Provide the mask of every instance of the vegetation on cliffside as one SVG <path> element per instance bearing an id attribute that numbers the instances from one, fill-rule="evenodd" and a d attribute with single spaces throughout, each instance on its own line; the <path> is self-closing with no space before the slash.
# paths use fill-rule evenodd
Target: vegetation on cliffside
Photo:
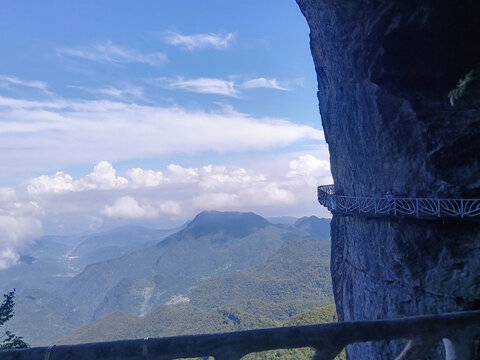
<path id="1" fill-rule="evenodd" d="M 15 313 L 13 311 L 15 304 L 14 302 L 15 290 L 14 290 L 4 295 L 4 300 L 0 307 L 0 326 L 2 326 L 9 320 L 13 317 Z M 28 347 L 28 344 L 24 342 L 22 337 L 17 336 L 6 328 L 4 332 L 0 337 L 2 341 L 0 344 L 0 349 L 7 349 L 24 348 Z"/>
<path id="2" fill-rule="evenodd" d="M 338 321 L 338 319 L 334 304 L 330 304 L 321 307 L 308 310 L 294 317 L 282 325 L 287 326 L 319 324 Z M 311 348 L 301 348 L 297 349 L 275 350 L 258 353 L 250 354 L 244 357 L 242 360 L 310 360 L 314 354 L 314 350 Z M 346 360 L 345 350 L 334 359 L 337 360 Z"/>

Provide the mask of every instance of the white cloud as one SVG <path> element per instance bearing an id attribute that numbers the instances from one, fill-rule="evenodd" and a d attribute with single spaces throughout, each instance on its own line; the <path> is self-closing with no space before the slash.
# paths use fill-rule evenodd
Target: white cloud
<path id="1" fill-rule="evenodd" d="M 158 84 L 166 88 L 174 90 L 182 90 L 205 94 L 214 94 L 235 97 L 240 97 L 239 89 L 249 89 L 262 88 L 286 91 L 290 90 L 289 88 L 279 83 L 277 79 L 267 79 L 262 77 L 245 81 L 240 84 L 236 84 L 234 81 L 217 78 L 204 78 L 186 79 L 182 77 L 170 78 L 163 77 L 155 79 L 153 82 Z"/>
<path id="2" fill-rule="evenodd" d="M 101 161 L 96 165 L 91 173 L 78 180 L 74 180 L 72 176 L 63 172 L 57 172 L 54 176 L 44 175 L 30 179 L 27 185 L 27 190 L 29 194 L 57 193 L 74 192 L 90 190 L 108 190 L 125 188 L 128 184 L 128 180 L 124 177 L 116 176 L 116 171 L 110 163 L 106 161 Z"/>
<path id="3" fill-rule="evenodd" d="M 157 214 L 151 209 L 146 209 L 140 206 L 136 200 L 130 196 L 125 196 L 115 200 L 115 202 L 111 205 L 106 205 L 103 210 L 102 213 L 111 218 L 117 218 L 132 219 L 155 216 Z"/>
<path id="4" fill-rule="evenodd" d="M 16 194 L 15 189 L 14 189 L 10 187 L 0 187 L 0 206 L 6 204 L 10 204 L 16 201 Z"/>
<path id="5" fill-rule="evenodd" d="M 136 86 L 130 85 L 126 85 L 121 87 L 116 87 L 110 86 L 102 88 L 90 88 L 79 86 L 71 86 L 69 87 L 79 89 L 97 96 L 105 96 L 111 98 L 122 100 L 135 99 L 144 99 L 144 91 L 143 87 Z"/>
<path id="6" fill-rule="evenodd" d="M 45 83 L 41 81 L 30 81 L 19 79 L 18 77 L 5 75 L 0 75 L 0 83 L 17 85 L 27 87 L 33 88 L 41 90 L 48 92 L 46 83 Z"/>
<path id="7" fill-rule="evenodd" d="M 233 81 L 215 78 L 208 78 L 186 79 L 182 77 L 178 77 L 174 79 L 164 78 L 157 79 L 157 82 L 169 89 L 182 90 L 205 94 L 215 94 L 233 97 L 237 97 L 238 95 Z"/>
<path id="8" fill-rule="evenodd" d="M 180 205 L 178 202 L 174 201 L 166 201 L 162 203 L 161 203 L 159 207 L 159 210 L 163 213 L 167 215 L 171 215 L 176 216 L 181 215 L 182 210 Z"/>
<path id="9" fill-rule="evenodd" d="M 127 174 L 130 178 L 135 186 L 142 187 L 154 187 L 162 184 L 163 180 L 163 174 L 161 171 L 145 170 L 138 168 L 132 168 L 127 171 Z"/>
<path id="10" fill-rule="evenodd" d="M 109 87 L 96 89 L 93 91 L 101 95 L 105 95 L 124 100 L 125 99 L 130 97 L 139 98 L 143 98 L 143 88 L 135 86 L 128 87 L 120 88 L 113 87 Z"/>
<path id="11" fill-rule="evenodd" d="M 273 182 L 268 184 L 262 189 L 265 194 L 265 200 L 269 203 L 280 203 L 285 205 L 294 204 L 296 200 L 295 195 L 290 189 L 283 188 L 287 186 Z"/>
<path id="12" fill-rule="evenodd" d="M 101 189 L 105 190 L 114 189 L 120 189 L 126 187 L 128 183 L 128 179 L 116 175 L 116 171 L 113 167 L 112 164 L 107 161 L 100 161 L 94 168 L 93 172 L 92 172 L 80 180 L 80 184 L 86 189 Z"/>
<path id="13" fill-rule="evenodd" d="M 235 189 L 248 187 L 253 182 L 262 182 L 266 180 L 265 176 L 261 174 L 257 174 L 253 175 L 248 173 L 244 168 L 228 169 L 223 166 L 206 165 L 200 169 L 201 177 L 199 184 L 200 188 L 206 190 L 229 189 Z"/>
<path id="14" fill-rule="evenodd" d="M 170 183 L 178 183 L 187 184 L 197 182 L 199 177 L 198 170 L 193 168 L 185 168 L 179 165 L 173 164 L 169 164 L 167 168 L 169 172 L 169 177 L 165 180 Z"/>
<path id="15" fill-rule="evenodd" d="M 282 86 L 278 83 L 277 79 L 267 79 L 262 77 L 260 78 L 252 79 L 244 82 L 242 85 L 243 88 L 251 89 L 254 88 L 266 88 L 280 90 L 285 91 L 289 90 L 286 86 Z"/>
<path id="16" fill-rule="evenodd" d="M 18 100 L 0 96 L 0 140 L 5 161 L 0 162 L 0 173 L 10 173 L 14 167 L 18 169 L 35 169 L 39 171 L 51 171 L 69 165 L 92 163 L 104 159 L 115 161 L 183 153 L 188 154 L 206 152 L 228 153 L 280 148 L 303 142 L 323 140 L 323 132 L 309 126 L 275 118 L 255 117 L 226 108 L 215 111 L 188 110 L 175 106 L 167 107 L 151 106 L 111 101 L 68 101 L 64 100 L 46 101 Z"/>
<path id="17" fill-rule="evenodd" d="M 330 166 L 329 161 L 325 160 L 318 159 L 310 154 L 306 154 L 301 156 L 297 159 L 290 161 L 289 166 L 291 170 L 289 171 L 288 176 L 292 177 L 299 176 L 323 176 L 326 174 L 330 173 Z"/>
<path id="18" fill-rule="evenodd" d="M 166 55 L 161 52 L 145 54 L 135 50 L 113 44 L 110 40 L 102 44 L 96 44 L 82 48 L 67 48 L 57 49 L 58 54 L 82 58 L 93 61 L 108 63 L 144 63 L 149 65 L 156 66 L 163 64 L 166 59 Z"/>
<path id="19" fill-rule="evenodd" d="M 29 180 L 27 187 L 28 193 L 33 194 L 54 192 L 55 193 L 61 193 L 71 191 L 75 191 L 76 185 L 73 180 L 72 176 L 60 171 L 55 173 L 56 174 L 51 176 L 47 175 L 43 175 Z"/>
<path id="20" fill-rule="evenodd" d="M 202 48 L 212 48 L 220 50 L 228 48 L 234 40 L 235 36 L 233 33 L 221 34 L 212 33 L 206 34 L 197 34 L 185 35 L 175 32 L 167 32 L 163 34 L 163 38 L 169 43 L 173 45 L 178 46 L 189 51 Z"/>
<path id="21" fill-rule="evenodd" d="M 173 221 L 186 221 L 202 210 L 211 209 L 222 211 L 252 211 L 270 216 L 291 215 L 312 215 L 328 216 L 327 212 L 317 202 L 316 186 L 332 182 L 326 153 L 314 153 L 306 153 L 260 160 L 256 159 L 247 166 L 216 165 L 212 164 L 198 167 L 187 167 L 177 164 L 171 164 L 161 169 L 145 169 L 137 167 L 126 170 L 124 178 L 108 161 L 97 164 L 91 173 L 77 178 L 64 173 L 32 179 L 35 191 L 27 186 L 28 191 L 38 203 L 50 223 L 64 224 L 67 229 L 69 223 L 84 218 L 85 228 L 92 224 L 94 218 L 94 227 L 111 220 L 118 221 L 130 220 L 163 222 L 169 219 Z M 13 205 L 16 201 L 12 188 L 0 188 L 0 209 L 3 201 Z M 17 209 L 15 213 L 16 218 L 30 214 L 37 205 L 24 203 L 22 212 Z M 41 186 L 36 182 L 39 178 L 43 180 Z"/>
<path id="22" fill-rule="evenodd" d="M 197 196 L 193 198 L 192 204 L 195 209 L 202 210 L 209 210 L 228 209 L 235 208 L 235 205 L 238 200 L 238 194 L 232 194 L 226 193 L 220 192 L 222 193 L 208 193 Z"/>
<path id="23" fill-rule="evenodd" d="M 21 202 L 18 200 L 14 189 L 10 188 L 0 188 L 0 270 L 4 269 L 16 264 L 20 256 L 20 252 L 32 243 L 37 237 L 41 235 L 42 225 L 39 219 L 41 212 L 37 204 L 33 202 Z"/>

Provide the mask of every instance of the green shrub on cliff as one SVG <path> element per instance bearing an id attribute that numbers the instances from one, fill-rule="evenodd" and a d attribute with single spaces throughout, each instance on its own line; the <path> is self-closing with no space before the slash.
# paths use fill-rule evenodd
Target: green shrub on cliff
<path id="1" fill-rule="evenodd" d="M 454 107 L 454 101 L 459 99 L 464 93 L 468 85 L 474 80 L 478 78 L 478 74 L 476 77 L 475 74 L 476 70 L 472 70 L 468 73 L 467 73 L 464 79 L 459 79 L 458 83 L 456 88 L 452 89 L 448 94 L 448 96 L 450 100 L 450 104 Z"/>
<path id="2" fill-rule="evenodd" d="M 308 310 L 294 317 L 284 324 L 285 326 L 308 325 L 335 322 L 338 320 L 334 303 L 320 307 Z M 314 350 L 311 348 L 299 348 L 297 349 L 282 349 L 250 354 L 242 358 L 242 360 L 310 360 L 314 354 Z M 334 360 L 345 360 L 346 356 L 345 351 L 342 351 Z"/>
<path id="3" fill-rule="evenodd" d="M 0 307 L 0 326 L 2 326 L 15 315 L 13 309 L 15 305 L 13 300 L 14 298 L 15 290 L 14 290 L 4 295 L 4 300 Z M 24 348 L 28 347 L 28 344 L 24 342 L 22 337 L 18 337 L 9 330 L 5 330 L 3 335 L 0 338 L 3 339 L 0 345 L 0 349 L 5 349 Z"/>

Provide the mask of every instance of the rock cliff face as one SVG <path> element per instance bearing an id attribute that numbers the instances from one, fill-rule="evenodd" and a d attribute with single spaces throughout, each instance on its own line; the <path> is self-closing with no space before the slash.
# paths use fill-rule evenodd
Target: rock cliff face
<path id="1" fill-rule="evenodd" d="M 397 0 L 393 1 L 367 0 L 296 0 L 311 29 L 311 47 L 318 79 L 318 99 L 325 135 L 330 148 L 331 166 L 337 194 L 381 196 L 391 188 L 397 196 L 426 197 L 480 198 L 480 80 L 475 80 L 454 108 L 449 104 L 447 94 L 467 72 L 480 66 L 480 1 L 422 0 Z M 466 221 L 437 221 L 334 216 L 332 223 L 332 272 L 337 309 L 341 320 L 396 318 L 407 315 L 444 312 L 480 308 L 480 224 Z M 396 343 L 353 344 L 348 351 L 350 359 L 389 359 L 398 354 L 401 344 Z M 439 355 L 432 352 L 431 359 L 437 359 Z"/>

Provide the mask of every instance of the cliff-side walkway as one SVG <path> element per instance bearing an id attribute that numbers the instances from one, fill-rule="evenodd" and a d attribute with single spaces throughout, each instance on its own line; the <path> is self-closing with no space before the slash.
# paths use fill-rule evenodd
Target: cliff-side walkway
<path id="1" fill-rule="evenodd" d="M 421 198 L 405 198 L 395 197 L 388 193 L 383 197 L 358 197 L 335 194 L 334 185 L 323 185 L 318 187 L 318 202 L 334 214 L 369 216 L 376 217 L 412 217 L 424 219 L 453 218 L 475 220 L 480 221 L 480 199 L 443 199 Z"/>

